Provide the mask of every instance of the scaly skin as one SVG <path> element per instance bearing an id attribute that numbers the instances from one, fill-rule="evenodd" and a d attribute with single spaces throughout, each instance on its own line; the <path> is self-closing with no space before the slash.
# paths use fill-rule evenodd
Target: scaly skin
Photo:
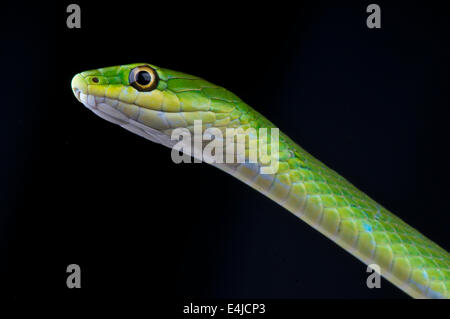
<path id="1" fill-rule="evenodd" d="M 410 295 L 417 298 L 450 298 L 450 256 L 446 251 L 367 196 L 342 177 L 309 154 L 285 135 L 280 132 L 279 151 L 279 168 L 277 174 L 260 174 L 261 160 L 257 163 L 213 164 L 256 189 L 290 211 L 365 263 L 379 265 L 383 276 Z M 173 128 L 186 127 L 192 130 L 193 120 L 203 120 L 204 127 L 232 128 L 271 128 L 275 126 L 232 93 L 197 77 L 143 63 L 103 68 L 79 73 L 72 79 L 72 87 L 78 99 L 99 115 L 140 135 L 169 147 L 173 145 L 169 138 Z M 146 64 L 155 70 L 159 79 L 157 87 L 150 92 L 140 92 L 129 84 L 130 69 Z"/>

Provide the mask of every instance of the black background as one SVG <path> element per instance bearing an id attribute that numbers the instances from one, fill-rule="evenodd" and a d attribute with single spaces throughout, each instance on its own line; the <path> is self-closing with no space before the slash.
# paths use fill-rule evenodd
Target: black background
<path id="1" fill-rule="evenodd" d="M 67 29 L 66 24 L 68 2 L 51 5 L 6 4 L 2 9 L 1 35 L 2 87 L 1 146 L 1 257 L 7 293 L 15 298 L 75 300 L 82 298 L 101 300 L 141 298 L 154 303 L 213 298 L 409 298 L 384 279 L 380 290 L 366 288 L 366 266 L 273 202 L 219 170 L 204 164 L 173 164 L 168 149 L 145 140 L 95 116 L 76 100 L 69 85 L 73 75 L 83 70 L 142 61 L 196 75 L 227 88 L 270 119 L 299 144 L 401 218 L 448 250 L 448 196 L 450 175 L 448 170 L 449 44 L 449 9 L 438 3 L 377 1 L 382 11 L 382 29 L 367 29 L 365 8 L 372 2 L 316 1 L 299 2 L 295 6 L 281 3 L 249 4 L 227 2 L 189 3 L 162 2 L 94 3 L 82 1 L 82 29 Z M 66 288 L 67 264 L 80 264 L 82 272 L 82 289 L 70 290 Z"/>

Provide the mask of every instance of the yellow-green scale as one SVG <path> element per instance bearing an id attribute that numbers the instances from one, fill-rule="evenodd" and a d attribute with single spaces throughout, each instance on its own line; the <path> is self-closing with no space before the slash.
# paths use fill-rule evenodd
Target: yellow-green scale
<path id="1" fill-rule="evenodd" d="M 381 274 L 406 292 L 415 297 L 450 298 L 450 256 L 446 251 L 411 227 L 367 196 L 338 174 L 313 157 L 285 135 L 280 132 L 280 158 L 279 169 L 275 175 L 260 174 L 260 165 L 247 163 L 235 164 L 214 164 L 269 197 L 367 264 L 377 264 L 380 268 Z M 178 81 L 175 87 L 182 90 L 197 89 L 210 101 L 200 104 L 212 106 L 211 101 L 218 102 L 216 112 L 222 110 L 225 126 L 246 128 L 275 128 L 273 124 L 229 91 L 202 80 L 196 81 Z M 174 80 L 169 80 L 169 89 L 174 87 Z"/>
<path id="2" fill-rule="evenodd" d="M 281 133 L 280 140 L 281 149 L 291 156 L 280 157 L 279 169 L 276 174 L 260 174 L 260 164 L 243 163 L 237 164 L 214 164 L 219 168 L 229 173 L 273 200 L 332 240 L 365 263 L 379 265 L 382 275 L 412 296 L 420 298 L 449 298 L 450 287 L 449 256 L 447 252 L 355 188 L 352 184 L 317 160 Z"/>

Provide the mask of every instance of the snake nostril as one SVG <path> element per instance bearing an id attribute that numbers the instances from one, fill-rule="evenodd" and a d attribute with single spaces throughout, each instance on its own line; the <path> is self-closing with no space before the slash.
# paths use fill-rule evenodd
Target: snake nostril
<path id="1" fill-rule="evenodd" d="M 92 80 L 94 83 L 98 83 L 99 81 L 100 80 L 96 77 L 93 77 Z"/>

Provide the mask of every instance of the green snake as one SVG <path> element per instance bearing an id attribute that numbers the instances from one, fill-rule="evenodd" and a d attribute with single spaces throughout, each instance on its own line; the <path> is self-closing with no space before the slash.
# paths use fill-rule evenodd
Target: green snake
<path id="1" fill-rule="evenodd" d="M 264 164 L 260 157 L 255 163 L 247 160 L 230 163 L 211 163 L 257 190 L 282 206 L 365 263 L 378 265 L 382 275 L 409 295 L 416 298 L 450 298 L 450 258 L 449 253 L 377 203 L 338 174 L 316 159 L 280 131 L 278 151 L 279 166 L 276 172 L 264 174 L 259 170 Z M 198 77 L 144 63 L 137 63 L 96 69 L 76 74 L 72 80 L 72 89 L 78 100 L 99 116 L 149 140 L 171 147 L 175 146 L 171 136 L 175 129 L 182 127 L 194 133 L 194 121 L 202 120 L 202 133 L 207 129 L 213 127 L 225 132 L 227 128 L 257 129 L 264 128 L 276 128 L 273 124 L 231 92 Z M 246 142 L 245 148 L 249 148 L 250 143 Z"/>

